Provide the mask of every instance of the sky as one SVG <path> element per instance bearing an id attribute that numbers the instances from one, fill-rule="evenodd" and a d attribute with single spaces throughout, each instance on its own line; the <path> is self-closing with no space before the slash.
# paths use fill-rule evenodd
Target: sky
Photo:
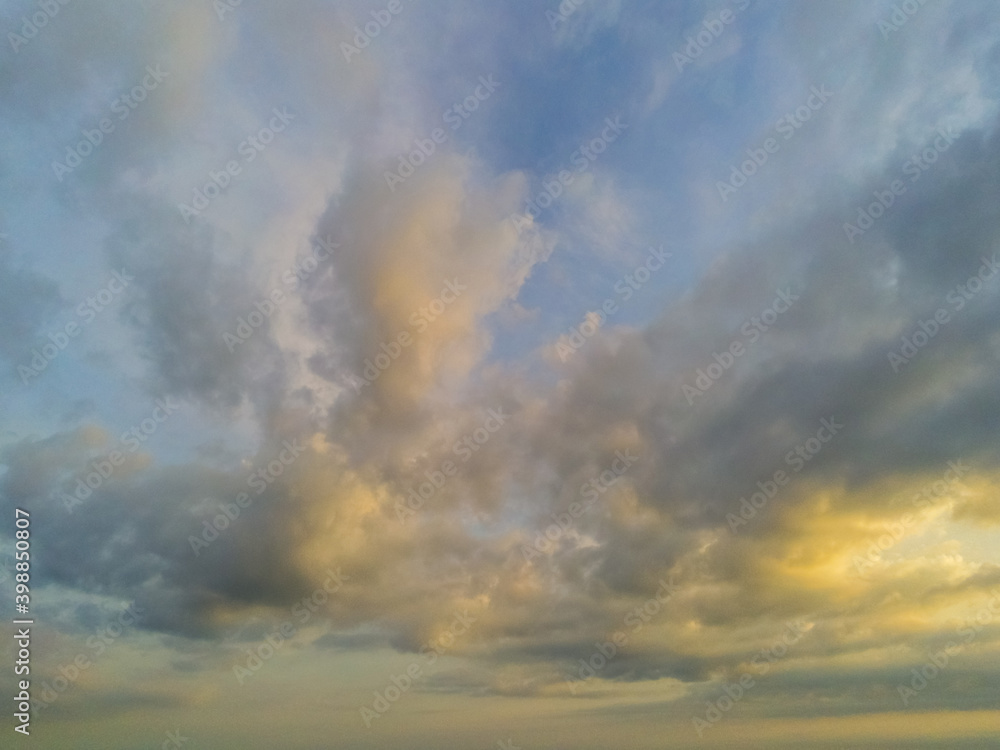
<path id="1" fill-rule="evenodd" d="M 383 749 L 1000 748 L 1000 273 L 1000 15 L 988 0 L 864 1 L 320 0 L 1 0 L 0 14 L 0 611 L 8 621 L 30 616 L 30 670 L 16 671 L 26 641 L 4 639 L 0 687 L 13 701 L 29 682 L 30 721 L 7 714 L 3 747 Z M 27 576 L 14 557 L 28 546 Z"/>

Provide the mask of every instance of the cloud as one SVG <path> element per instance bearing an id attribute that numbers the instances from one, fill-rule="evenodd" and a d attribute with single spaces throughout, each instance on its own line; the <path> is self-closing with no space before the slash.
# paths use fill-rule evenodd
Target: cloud
<path id="1" fill-rule="evenodd" d="M 223 22 L 207 6 L 87 12 L 70 4 L 22 54 L 39 63 L 0 76 L 12 132 L 33 149 L 3 166 L 45 201 L 11 223 L 19 255 L 0 257 L 0 352 L 13 364 L 33 347 L 87 278 L 125 267 L 135 278 L 106 326 L 66 359 L 46 390 L 29 389 L 0 453 L 0 506 L 32 508 L 38 589 L 70 603 L 48 631 L 67 643 L 102 624 L 109 600 L 134 600 L 148 612 L 136 630 L 178 681 L 226 672 L 239 648 L 265 636 L 339 567 L 347 583 L 322 604 L 282 669 L 309 671 L 299 658 L 356 669 L 422 653 L 463 612 L 477 619 L 415 693 L 573 701 L 621 700 L 621 712 L 642 712 L 654 685 L 656 709 L 700 711 L 794 620 L 809 631 L 761 682 L 747 715 L 771 719 L 899 711 L 895 685 L 960 627 L 1000 582 L 1000 565 L 978 536 L 995 528 L 999 276 L 988 275 L 998 246 L 995 44 L 980 6 L 925 8 L 887 41 L 876 30 L 880 7 L 754 9 L 693 68 L 675 76 L 665 49 L 716 10 L 699 5 L 643 15 L 618 3 L 580 7 L 551 35 L 543 14 L 489 5 L 409 6 L 348 65 L 338 45 L 374 8 L 358 2 L 337 9 L 301 11 L 241 5 Z M 105 101 L 161 56 L 172 76 L 64 185 L 44 174 L 52 153 L 103 114 Z M 673 250 L 671 274 L 653 277 L 626 321 L 605 323 L 565 362 L 556 353 L 569 321 L 594 320 L 612 282 L 631 271 L 654 236 Z M 169 396 L 189 407 L 68 512 L 61 502 L 115 448 L 126 401 Z M 559 200 L 518 229 L 510 219 L 601 119 L 595 110 L 622 111 L 630 129 Z M 714 183 L 815 84 L 833 88 L 831 101 L 723 206 Z M 922 699 L 921 710 L 979 710 L 996 654 L 996 626 L 989 626 Z M 495 71 L 502 91 L 398 185 L 385 175 L 479 74 Z M 297 117 L 192 221 L 178 206 L 284 103 Z M 69 721 L 83 705 L 156 713 L 185 706 L 170 689 L 125 697 L 106 690 L 61 709 Z M 926 505 L 909 504 L 957 458 L 976 468 Z M 587 681 L 578 666 L 618 631 L 628 641 Z M 905 529 L 871 559 L 868 549 L 909 511 Z M 323 242 L 331 249 L 307 274 L 289 277 Z M 856 237 L 844 229 L 875 204 L 883 208 Z M 677 593 L 649 614 L 663 580 L 676 581 Z M 49 249 L 49 233 L 79 236 L 79 247 Z M 25 410 L 62 415 L 22 430 Z M 531 42 L 515 64 L 515 32 Z M 66 226 L 46 226 L 49 207 Z"/>

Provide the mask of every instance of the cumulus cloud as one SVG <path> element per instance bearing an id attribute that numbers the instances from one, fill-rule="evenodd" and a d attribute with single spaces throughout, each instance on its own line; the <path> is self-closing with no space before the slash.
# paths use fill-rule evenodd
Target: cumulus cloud
<path id="1" fill-rule="evenodd" d="M 0 265 L 1 355 L 7 363 L 11 424 L 0 447 L 0 505 L 33 510 L 34 585 L 73 604 L 47 625 L 62 654 L 106 620 L 113 604 L 133 601 L 147 613 L 126 641 L 151 651 L 178 682 L 126 696 L 104 688 L 65 703 L 61 720 L 78 722 L 82 706 L 160 714 L 224 700 L 211 690 L 185 702 L 180 683 L 222 675 L 285 621 L 298 622 L 282 670 L 318 685 L 308 660 L 340 665 L 369 683 L 448 640 L 445 658 L 414 689 L 424 700 L 527 698 L 643 715 L 651 700 L 688 721 L 746 670 L 761 678 L 748 717 L 777 720 L 899 711 L 896 685 L 975 617 L 1000 585 L 1000 562 L 984 540 L 996 530 L 998 297 L 996 45 L 978 3 L 925 6 L 887 39 L 876 26 L 892 6 L 747 8 L 691 68 L 678 70 L 668 54 L 719 8 L 697 4 L 648 14 L 626 4 L 581 5 L 551 30 L 543 12 L 489 4 L 311 9 L 235 6 L 221 18 L 207 5 L 132 9 L 64 7 L 0 76 L 8 130 L 29 155 L 4 158 L 19 187 Z M 17 365 L 91 284 L 121 268 L 135 280 L 34 385 L 18 384 Z M 921 711 L 985 709 L 999 630 L 981 627 L 934 688 L 921 693 Z M 99 120 L 146 66 L 162 61 L 170 76 L 62 181 L 46 165 Z M 835 93 L 725 201 L 716 188 L 818 84 Z M 502 85 L 398 182 L 387 179 L 477 78 L 493 71 Z M 604 118 L 621 111 L 629 129 L 579 172 L 570 157 Z M 639 288 L 618 286 L 652 244 L 671 250 L 670 266 Z M 163 397 L 185 406 L 130 449 L 124 435 Z M 564 167 L 575 173 L 546 211 L 528 205 Z M 348 61 L 341 46 L 373 22 L 381 29 Z M 209 183 L 219 187 L 193 217 L 179 207 Z M 334 570 L 345 584 L 304 610 Z M 517 60 L 505 42 L 520 35 L 531 54 Z M 773 656 L 789 622 L 802 636 Z M 600 668 L 587 661 L 608 642 L 617 644 Z M 620 318 L 598 312 L 609 295 L 622 306 Z M 274 128 L 275 107 L 295 113 L 285 129 Z M 560 357 L 586 321 L 585 343 Z M 946 473 L 956 460 L 968 468 L 953 482 Z M 455 617 L 472 624 L 452 639 Z"/>

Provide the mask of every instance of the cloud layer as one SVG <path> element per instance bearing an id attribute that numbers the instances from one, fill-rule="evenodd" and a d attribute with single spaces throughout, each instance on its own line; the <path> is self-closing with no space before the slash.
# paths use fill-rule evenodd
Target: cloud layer
<path id="1" fill-rule="evenodd" d="M 632 717 L 653 734 L 724 743 L 737 725 L 778 743 L 828 722 L 835 742 L 911 742 L 891 715 L 906 711 L 943 748 L 995 732 L 997 654 L 998 321 L 998 39 L 989 3 L 790 5 L 585 3 L 571 11 L 490 3 L 402 3 L 295 7 L 184 3 L 67 5 L 8 55 L 0 80 L 5 141 L 0 279 L 5 378 L 0 504 L 32 510 L 34 604 L 40 621 L 39 681 L 49 678 L 129 601 L 146 613 L 79 682 L 39 714 L 53 744 L 92 709 L 188 721 L 220 748 L 244 735 L 193 719 L 199 706 L 245 713 L 249 694 L 284 707 L 327 701 L 353 748 L 410 736 L 414 747 L 445 745 L 422 713 L 487 705 L 483 728 L 462 726 L 447 742 L 493 744 L 523 726 L 525 747 L 559 746 L 538 722 L 548 715 L 582 746 L 628 745 L 608 728 Z M 424 671 L 398 709 L 364 722 L 371 696 L 414 662 Z M 287 621 L 296 627 L 246 688 L 231 671 Z M 918 689 L 912 675 L 951 643 L 947 666 Z M 113 678 L 148 657 L 128 695 L 112 690 Z M 746 673 L 755 685 L 725 710 L 716 701 Z M 12 31 L 38 6 L 14 2 L 1 15 Z M 287 746 L 309 747 L 322 723 L 308 719 Z M 844 727 L 870 713 L 891 717 L 850 736 Z M 155 65 L 167 72 L 154 88 L 142 82 Z M 91 727 L 109 748 L 125 736 Z M 932 719 L 965 714 L 962 731 Z M 333 570 L 344 585 L 319 597 Z M 112 294 L 112 272 L 134 280 Z M 643 267 L 655 247 L 669 259 Z"/>

